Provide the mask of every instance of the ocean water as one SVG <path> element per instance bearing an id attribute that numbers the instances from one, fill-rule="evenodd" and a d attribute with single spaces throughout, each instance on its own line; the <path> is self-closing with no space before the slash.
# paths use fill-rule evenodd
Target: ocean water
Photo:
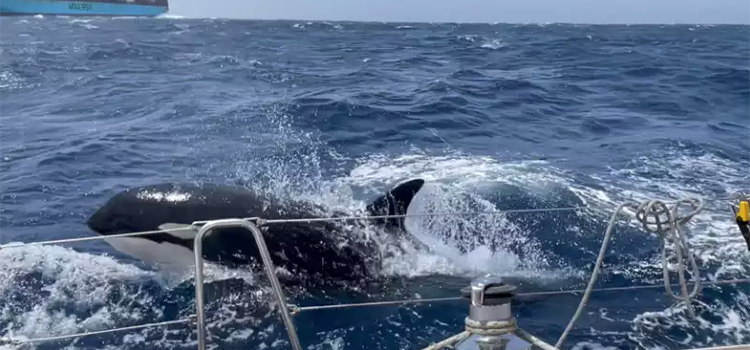
<path id="1" fill-rule="evenodd" d="M 750 271 L 749 252 L 734 223 L 726 200 L 714 200 L 750 188 L 750 51 L 748 26 L 635 26 L 346 23 L 161 18 L 157 19 L 20 17 L 0 19 L 0 244 L 91 236 L 83 221 L 112 195 L 128 187 L 168 181 L 221 182 L 273 193 L 283 199 L 304 199 L 354 214 L 373 196 L 400 181 L 417 176 L 429 180 L 431 192 L 413 210 L 491 210 L 582 206 L 580 211 L 449 217 L 408 221 L 422 237 L 459 237 L 452 248 L 433 252 L 410 250 L 385 262 L 386 284 L 338 290 L 286 290 L 291 302 L 305 305 L 453 296 L 475 276 L 489 272 L 501 274 L 525 292 L 582 288 L 587 281 L 610 213 L 623 200 L 706 198 L 706 208 L 685 229 L 705 280 L 745 278 Z M 168 276 L 120 253 L 100 241 L 54 246 L 30 246 L 0 249 L 0 336 L 28 339 L 178 319 L 194 313 L 194 283 L 190 276 Z M 671 349 L 750 342 L 750 287 L 746 284 L 714 286 L 706 283 L 691 318 L 660 289 L 596 293 L 564 346 L 569 349 Z M 294 317 L 305 349 L 418 349 L 460 331 L 468 309 L 465 301 L 417 305 L 356 308 L 306 312 Z M 249 271 L 209 266 L 207 291 L 210 349 L 290 349 L 266 281 Z M 659 239 L 642 231 L 631 216 L 620 221 L 605 261 L 599 288 L 662 283 Z M 23 346 L 38 349 L 193 349 L 197 343 L 191 326 L 177 325 Z M 513 309 L 522 328 L 553 344 L 575 310 L 580 294 L 518 299 Z M 488 240 L 496 242 L 496 252 L 481 245 Z"/>

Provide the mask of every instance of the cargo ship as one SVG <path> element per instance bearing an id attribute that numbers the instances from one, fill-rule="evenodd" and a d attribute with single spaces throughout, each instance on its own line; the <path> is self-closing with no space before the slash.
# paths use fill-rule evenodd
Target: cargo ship
<path id="1" fill-rule="evenodd" d="M 52 15 L 75 16 L 140 16 L 151 17 L 161 15 L 167 13 L 169 8 L 168 0 L 78 0 L 74 1 L 70 0 L 0 0 L 0 15 Z"/>

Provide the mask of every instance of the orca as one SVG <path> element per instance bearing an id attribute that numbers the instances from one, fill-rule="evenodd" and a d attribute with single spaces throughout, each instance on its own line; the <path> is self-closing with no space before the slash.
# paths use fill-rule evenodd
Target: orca
<path id="1" fill-rule="evenodd" d="M 321 217 L 322 207 L 305 201 L 283 200 L 267 195 L 258 194 L 244 188 L 218 184 L 162 183 L 128 189 L 113 196 L 87 220 L 86 224 L 93 231 L 103 236 L 132 232 L 159 231 L 153 234 L 134 237 L 104 238 L 107 242 L 117 250 L 149 264 L 170 270 L 192 268 L 194 261 L 194 240 L 199 228 L 189 226 L 192 222 L 234 218 L 293 219 Z M 405 231 L 403 218 L 383 218 L 375 220 L 364 220 L 356 224 L 326 221 L 265 224 L 260 227 L 274 264 L 292 275 L 311 281 L 360 281 L 377 276 L 383 257 L 378 242 L 364 237 L 362 228 L 366 225 L 376 225 L 384 235 L 391 238 L 401 236 Z M 262 264 L 252 233 L 242 228 L 223 228 L 206 236 L 203 243 L 203 260 L 231 267 Z M 370 202 L 366 207 L 366 216 L 394 215 L 404 215 L 415 196 L 426 182 L 421 179 L 411 179 L 398 185 Z"/>

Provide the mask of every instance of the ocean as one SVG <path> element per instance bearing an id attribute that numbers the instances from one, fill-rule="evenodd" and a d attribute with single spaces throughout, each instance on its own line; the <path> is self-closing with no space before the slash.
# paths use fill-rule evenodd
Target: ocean
<path id="1" fill-rule="evenodd" d="M 434 191 L 421 205 L 424 211 L 477 211 L 564 207 L 582 207 L 572 211 L 443 217 L 409 223 L 423 236 L 455 238 L 455 246 L 433 251 L 410 249 L 385 261 L 386 284 L 330 290 L 284 289 L 292 304 L 311 305 L 454 296 L 476 275 L 498 273 L 524 293 L 585 288 L 609 217 L 618 204 L 627 200 L 705 198 L 705 210 L 686 225 L 686 234 L 705 281 L 745 278 L 750 271 L 750 255 L 725 198 L 750 188 L 750 26 L 397 23 L 371 23 L 158 18 L 154 19 L 21 17 L 0 19 L 0 244 L 93 236 L 84 221 L 113 195 L 129 187 L 164 182 L 212 182 L 241 186 L 281 198 L 312 201 L 331 211 L 359 212 L 369 199 L 405 179 L 424 178 Z M 101 240 L 68 244 L 0 248 L 0 336 L 22 340 L 181 319 L 195 312 L 194 281 L 190 275 L 172 277 L 119 252 Z M 750 342 L 750 285 L 705 283 L 692 318 L 663 291 L 659 238 L 642 230 L 631 214 L 618 221 L 597 288 L 656 285 L 653 289 L 595 293 L 563 348 L 570 349 L 674 349 Z M 304 349 L 418 349 L 461 331 L 469 307 L 464 300 L 431 303 L 307 311 L 294 317 Z M 210 349 L 291 349 L 265 278 L 249 270 L 207 266 L 208 342 Z M 195 349 L 196 341 L 193 325 L 173 325 L 26 345 L 22 349 Z M 553 345 L 575 310 L 581 294 L 561 294 L 518 299 L 512 307 L 521 327 Z M 481 242 L 494 241 L 494 252 Z"/>

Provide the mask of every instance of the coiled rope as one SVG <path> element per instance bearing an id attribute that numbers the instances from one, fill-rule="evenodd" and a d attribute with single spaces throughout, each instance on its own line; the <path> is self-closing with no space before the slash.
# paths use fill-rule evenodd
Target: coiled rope
<path id="1" fill-rule="evenodd" d="M 645 202 L 638 206 L 636 213 L 636 217 L 641 223 L 644 230 L 657 235 L 660 239 L 662 252 L 661 256 L 665 290 L 669 296 L 678 301 L 685 302 L 690 316 L 694 318 L 694 311 L 691 300 L 701 291 L 700 272 L 696 260 L 681 229 L 681 227 L 696 215 L 703 209 L 703 202 L 696 199 L 686 199 L 675 202 L 670 209 L 664 202 L 654 200 Z M 668 266 L 667 249 L 667 239 L 671 239 L 674 246 L 677 258 L 678 277 L 682 295 L 676 295 L 671 288 Z M 690 265 L 690 274 L 695 282 L 692 291 L 688 294 L 685 276 L 685 268 L 684 255 L 686 255 Z M 678 210 L 682 204 L 690 205 L 693 210 L 679 217 Z M 666 222 L 658 220 L 665 217 Z M 648 221 L 651 217 L 654 221 Z"/>
<path id="2" fill-rule="evenodd" d="M 465 330 L 473 334 L 485 336 L 499 336 L 514 333 L 517 329 L 517 325 L 514 317 L 509 321 L 493 321 L 481 322 L 473 320 L 468 317 L 465 320 Z"/>
<path id="3" fill-rule="evenodd" d="M 618 206 L 609 221 L 598 256 L 587 287 L 576 311 L 555 345 L 556 348 L 560 348 L 583 311 L 593 290 L 593 285 L 598 279 L 600 267 L 602 263 L 615 226 L 615 220 L 626 207 L 634 208 L 636 218 L 647 232 L 655 234 L 660 237 L 662 254 L 661 255 L 665 289 L 670 297 L 676 300 L 687 304 L 689 314 L 693 317 L 692 299 L 700 292 L 701 284 L 698 267 L 694 257 L 682 232 L 680 227 L 685 224 L 703 209 L 703 201 L 699 199 L 685 199 L 671 202 L 665 202 L 658 200 L 649 200 L 639 204 L 632 202 L 626 202 Z M 677 256 L 678 280 L 683 296 L 674 295 L 670 282 L 666 244 L 669 237 L 673 242 Z M 695 280 L 692 292 L 688 293 L 686 280 L 684 275 L 685 267 L 683 254 L 687 255 L 692 269 L 691 274 Z M 681 206 L 686 204 L 690 205 L 693 210 L 680 216 L 679 210 Z"/>

